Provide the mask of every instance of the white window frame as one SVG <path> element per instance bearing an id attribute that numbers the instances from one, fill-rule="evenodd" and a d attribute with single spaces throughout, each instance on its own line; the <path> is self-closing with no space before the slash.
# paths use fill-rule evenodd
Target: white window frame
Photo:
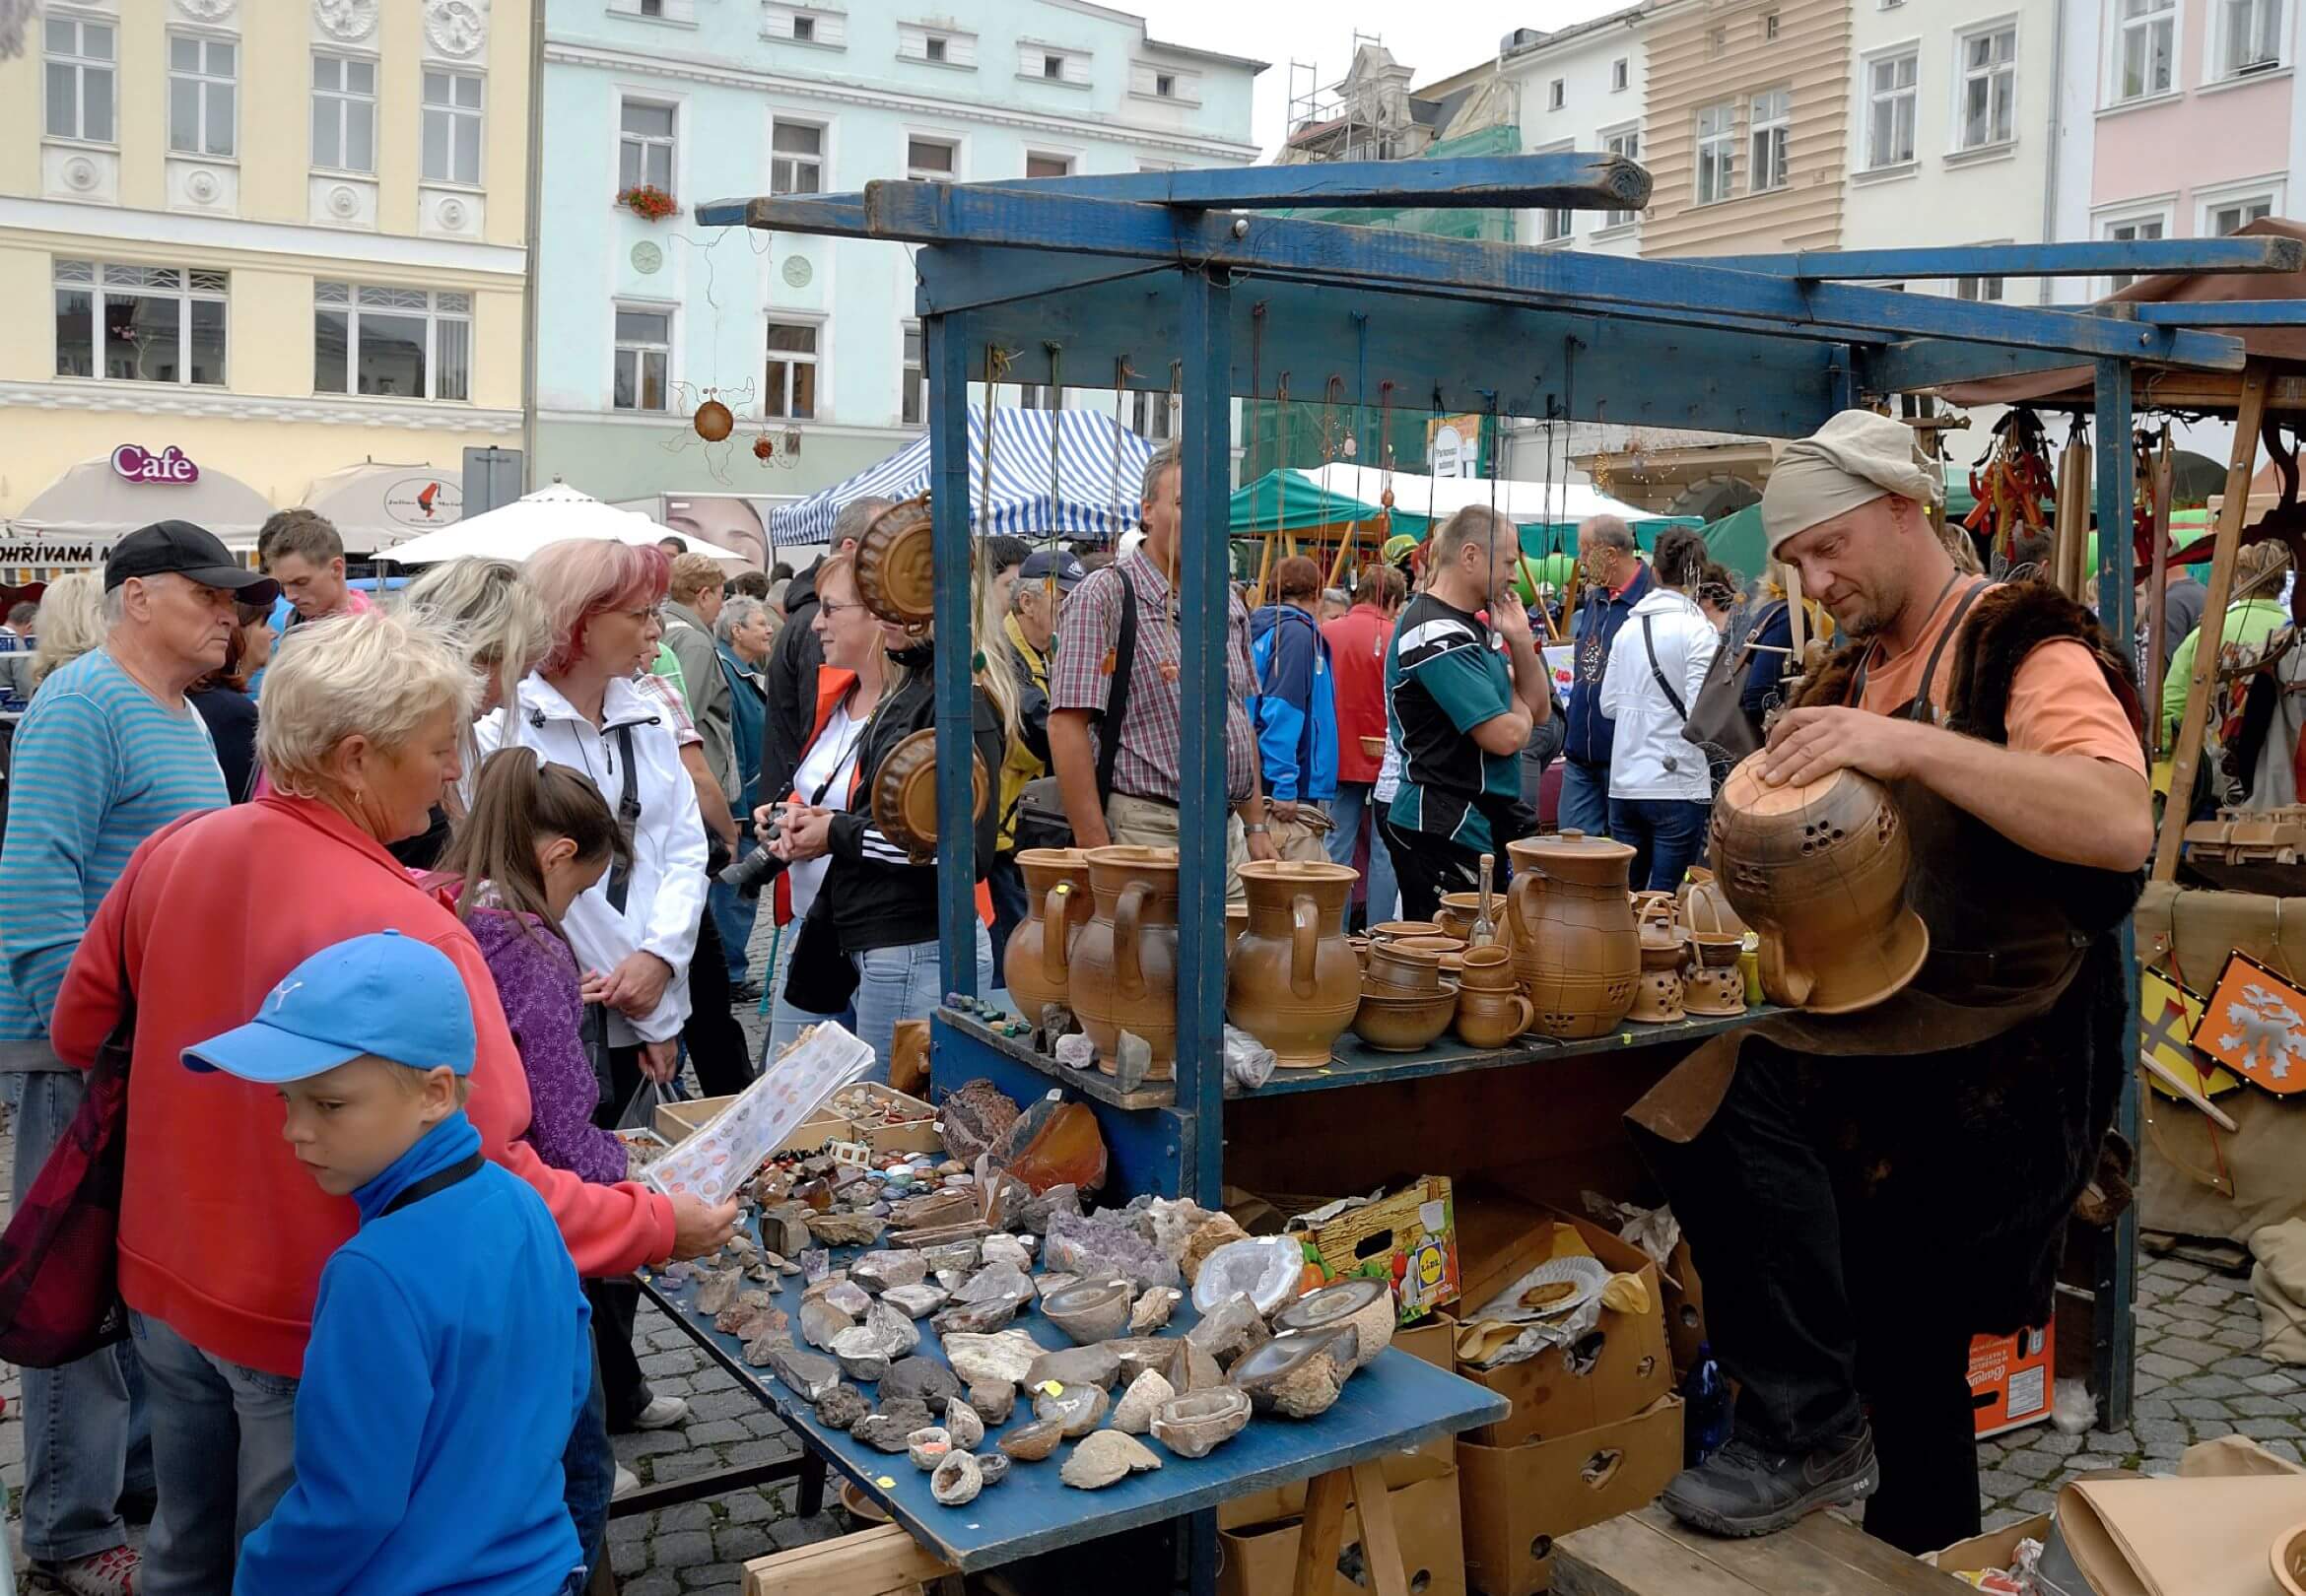
<path id="1" fill-rule="evenodd" d="M 1057 177 L 1074 175 L 1078 168 L 1078 158 L 1070 153 L 1028 147 L 1025 153 L 1025 165 L 1023 175 L 1027 177 Z M 1062 169 L 1054 172 L 1035 173 L 1032 169 L 1033 162 L 1056 163 Z"/>
<path id="2" fill-rule="evenodd" d="M 1148 440 L 1157 443 L 1165 441 L 1176 435 L 1177 397 L 1167 391 L 1149 390 L 1131 390 L 1129 430 Z"/>
<path id="3" fill-rule="evenodd" d="M 243 58 L 240 38 L 178 29 L 167 30 L 168 99 L 166 107 L 169 154 L 208 161 L 237 162 L 238 156 L 238 68 Z M 194 143 L 189 147 L 177 144 L 175 134 L 176 107 L 179 95 L 190 94 L 195 117 Z M 228 106 L 225 148 L 210 147 L 211 101 L 221 94 Z M 179 43 L 191 43 L 199 55 L 196 67 L 189 69 L 176 66 L 175 53 Z M 209 52 L 219 47 L 231 51 L 232 71 L 222 74 L 213 68 Z"/>
<path id="4" fill-rule="evenodd" d="M 372 283 L 358 283 L 347 280 L 314 281 L 314 393 L 369 400 L 418 400 L 441 403 L 469 403 L 473 385 L 476 344 L 472 295 L 463 291 L 432 291 Z M 359 391 L 361 319 L 363 312 L 421 319 L 425 322 L 425 393 L 403 395 L 364 394 Z M 319 385 L 319 318 L 327 313 L 342 313 L 346 319 L 343 389 L 323 388 Z M 443 393 L 443 328 L 462 328 L 463 359 L 462 393 Z"/>
<path id="5" fill-rule="evenodd" d="M 445 184 L 466 188 L 480 188 L 485 181 L 487 153 L 485 143 L 487 91 L 485 74 L 430 64 L 422 67 L 420 86 L 420 180 L 430 184 Z M 424 134 L 438 116 L 445 127 L 447 173 L 437 174 L 425 168 L 426 141 Z M 478 86 L 479 103 L 467 107 L 456 99 L 458 83 L 469 82 Z M 467 136 L 471 143 L 472 176 L 458 176 L 458 152 Z M 445 84 L 449 99 L 436 101 L 431 93 L 435 78 Z"/>
<path id="6" fill-rule="evenodd" d="M 1629 88 L 1630 74 L 1629 57 L 1614 58 L 1611 65 L 1610 93 L 1624 93 Z"/>
<path id="7" fill-rule="evenodd" d="M 77 293 L 89 295 L 91 322 L 91 372 L 63 378 L 72 381 L 140 382 L 166 386 L 230 387 L 231 319 L 229 272 L 58 257 L 52 260 L 49 328 L 53 346 L 58 294 Z M 107 375 L 105 297 L 168 299 L 176 303 L 176 376 L 173 380 L 115 376 Z M 193 383 L 191 375 L 192 307 L 195 302 L 224 304 L 225 370 L 215 383 Z M 61 351 L 52 347 L 51 354 L 61 363 Z"/>
<path id="8" fill-rule="evenodd" d="M 2154 9 L 2135 18 L 2126 15 L 2128 0 L 2108 0 L 2104 106 L 2111 107 L 2140 103 L 2177 95 L 2183 91 L 2181 50 L 2184 42 L 2182 0 L 2139 0 Z M 2161 88 L 2154 88 L 2142 68 L 2151 61 L 2151 33 L 2166 28 L 2168 34 L 2166 58 L 2169 81 Z M 2143 50 L 2139 93 L 2124 93 L 2125 71 L 2134 35 Z"/>
<path id="9" fill-rule="evenodd" d="M 827 388 L 829 320 L 826 316 L 786 310 L 779 307 L 763 317 L 764 334 L 761 402 L 763 419 L 789 422 L 822 422 L 828 419 L 829 405 Z M 778 409 L 772 410 L 767 368 L 770 352 L 766 344 L 770 328 L 780 326 L 806 328 L 813 334 L 813 347 L 809 352 L 776 351 L 786 366 L 808 364 L 814 371 L 810 415 L 804 416 L 791 415 L 792 395 L 788 371 L 784 392 L 777 398 Z"/>
<path id="10" fill-rule="evenodd" d="M 372 56 L 317 50 L 311 53 L 312 145 L 310 152 L 311 166 L 316 170 L 373 175 L 375 170 L 378 61 Z M 338 156 L 347 156 L 352 144 L 350 136 L 356 117 L 366 117 L 368 128 L 369 165 L 363 166 L 344 162 L 330 163 L 321 160 L 318 133 L 324 105 L 334 122 Z M 370 74 L 370 89 L 364 93 L 349 87 L 351 69 L 364 66 Z M 318 78 L 322 62 L 333 64 L 338 70 L 336 88 L 323 88 Z"/>
<path id="11" fill-rule="evenodd" d="M 619 93 L 617 192 L 635 186 L 655 183 L 649 171 L 651 154 L 662 151 L 665 181 L 653 184 L 669 195 L 677 192 L 682 105 L 677 101 L 640 94 Z M 625 126 L 625 111 L 633 105 L 667 112 L 671 118 L 670 134 L 637 133 Z M 625 166 L 629 156 L 638 155 L 640 176 L 629 180 Z"/>
<path id="12" fill-rule="evenodd" d="M 832 155 L 832 125 L 826 121 L 774 111 L 771 118 L 768 149 L 770 168 L 768 175 L 769 190 L 773 195 L 826 193 Z M 805 128 L 818 134 L 818 150 L 814 156 L 780 151 L 777 147 L 777 132 L 781 127 Z M 804 166 L 814 171 L 816 187 L 778 186 L 780 164 L 790 164 L 794 177 Z"/>
<path id="13" fill-rule="evenodd" d="M 2005 278 L 1997 276 L 1964 276 L 1956 280 L 1955 298 L 1970 302 L 2002 302 L 2005 295 Z"/>
<path id="14" fill-rule="evenodd" d="M 52 10 L 45 15 L 34 14 L 41 29 L 43 100 L 41 125 L 43 137 L 108 147 L 116 146 L 119 120 L 118 26 L 115 20 Z M 89 132 L 88 82 L 96 75 L 106 80 L 107 124 L 102 136 Z M 50 92 L 58 69 L 69 74 L 72 86 L 71 130 L 59 131 L 50 124 L 57 106 Z M 49 29 L 59 25 L 73 28 L 71 51 L 60 54 L 49 47 Z M 109 56 L 88 54 L 89 30 L 99 30 L 105 35 Z"/>
<path id="15" fill-rule="evenodd" d="M 677 305 L 666 301 L 617 300 L 611 304 L 611 360 L 609 406 L 612 413 L 644 416 L 669 414 L 674 377 L 674 351 L 677 347 Z M 623 337 L 617 322 L 625 314 L 663 316 L 666 331 L 662 344 Z M 644 392 L 646 357 L 651 354 L 662 355 L 662 366 L 659 383 L 660 404 L 652 406 L 638 402 Z M 637 402 L 630 406 L 617 404 L 617 382 L 628 354 L 634 357 L 634 392 Z"/>
<path id="16" fill-rule="evenodd" d="M 2290 33 L 2293 21 L 2289 13 L 2288 0 L 2208 0 L 2211 6 L 2204 72 L 2206 83 L 2231 82 L 2261 76 L 2291 64 Z M 2230 61 L 2238 34 L 2235 26 L 2237 11 L 2248 6 L 2256 26 L 2249 31 L 2264 38 L 2271 31 L 2273 47 L 2272 55 L 2237 65 Z"/>
<path id="17" fill-rule="evenodd" d="M 925 349 L 925 332 L 921 321 L 909 319 L 900 323 L 900 383 L 898 415 L 900 427 L 924 428 L 928 425 L 929 387 Z M 915 352 L 908 352 L 909 341 Z"/>
<path id="18" fill-rule="evenodd" d="M 1693 114 L 1694 128 L 1693 205 L 1717 204 L 1736 196 L 1737 102 L 1732 98 L 1697 107 Z M 1718 183 L 1708 187 L 1709 163 L 1718 163 L 1721 174 Z M 1720 112 L 1720 125 L 1709 132 L 1708 117 Z"/>
<path id="19" fill-rule="evenodd" d="M 1790 139 L 1793 122 L 1792 86 L 1759 92 L 1749 100 L 1747 180 L 1749 193 L 1777 192 L 1790 186 Z M 1783 99 L 1783 111 L 1765 118 L 1763 114 L 1765 100 Z M 1766 153 L 1771 165 L 1765 172 L 1763 162 Z"/>
<path id="20" fill-rule="evenodd" d="M 1779 40 L 1782 32 L 1781 13 L 1774 9 L 1762 14 L 1759 32 L 1764 42 L 1773 42 Z"/>
<path id="21" fill-rule="evenodd" d="M 2018 105 L 2019 20 L 2013 15 L 1958 31 L 1954 38 L 1952 131 L 1949 142 L 1955 155 L 2001 149 L 2015 143 L 2019 135 Z M 1972 45 L 1978 41 L 1995 39 L 2006 34 L 2010 42 L 2007 62 L 1990 62 L 1985 68 L 1974 67 L 1969 60 Z M 1984 135 L 1974 143 L 1969 140 L 1969 102 L 1972 87 L 1983 83 L 1987 97 Z M 1994 98 L 1998 90 L 2002 95 L 2001 136 L 1995 135 Z"/>
<path id="22" fill-rule="evenodd" d="M 1547 96 L 1547 110 L 1556 111 L 1564 109 L 1566 104 L 1566 78 L 1555 78 L 1549 81 Z"/>
<path id="23" fill-rule="evenodd" d="M 1866 172 L 1897 170 L 1914 165 L 1918 159 L 1918 122 L 1921 53 L 1918 41 L 1907 41 L 1863 57 L 1865 165 L 1862 169 Z M 1887 106 L 1891 149 L 1886 151 L 1876 147 L 1876 111 Z M 1900 100 L 1904 102 L 1903 118 L 1906 147 L 1902 155 L 1896 154 L 1899 114 L 1897 107 Z M 1895 83 L 1895 68 L 1901 64 L 1911 64 L 1914 81 L 1902 85 Z M 1892 84 L 1887 90 L 1877 87 L 1876 74 L 1884 66 L 1892 69 Z"/>
<path id="24" fill-rule="evenodd" d="M 2117 237 L 2122 230 L 2151 228 L 2145 235 L 2147 241 L 2168 239 L 2175 236 L 2174 202 L 2158 202 L 2096 213 L 2092 218 L 2092 236 L 2100 241 L 2126 241 Z M 2118 292 L 2136 280 L 2136 274 L 2111 274 L 2104 280 L 2103 295 Z"/>
<path id="25" fill-rule="evenodd" d="M 904 159 L 907 179 L 915 181 L 943 181 L 960 182 L 965 180 L 965 139 L 958 134 L 907 127 L 899 129 L 905 142 Z M 916 166 L 913 164 L 913 145 L 920 143 L 947 148 L 953 157 L 951 172 L 937 172 L 932 168 Z"/>
<path id="26" fill-rule="evenodd" d="M 2282 173 L 2196 190 L 2194 195 L 2197 211 L 2196 236 L 2206 238 L 2225 235 L 2215 231 L 2214 218 L 2217 211 L 2260 204 L 2267 205 L 2269 215 L 2278 217 L 2284 214 L 2287 181 Z"/>
<path id="27" fill-rule="evenodd" d="M 1638 162 L 1640 149 L 1640 128 L 1638 123 L 1629 123 L 1600 130 L 1595 140 L 1603 153 Z M 1634 225 L 1640 218 L 1640 212 L 1629 210 L 1610 210 L 1605 212 L 1598 233 L 1606 233 Z"/>

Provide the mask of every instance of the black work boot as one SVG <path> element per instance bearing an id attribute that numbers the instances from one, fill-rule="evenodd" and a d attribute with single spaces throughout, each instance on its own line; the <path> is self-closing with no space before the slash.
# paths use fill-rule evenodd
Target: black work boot
<path id="1" fill-rule="evenodd" d="M 1680 1472 L 1664 1489 L 1662 1502 L 1677 1519 L 1698 1529 L 1726 1537 L 1752 1537 L 1781 1531 L 1815 1509 L 1849 1504 L 1877 1489 L 1879 1474 L 1869 1428 L 1862 1422 L 1854 1432 L 1828 1440 L 1806 1455 L 1775 1453 L 1737 1435 L 1700 1466 Z"/>

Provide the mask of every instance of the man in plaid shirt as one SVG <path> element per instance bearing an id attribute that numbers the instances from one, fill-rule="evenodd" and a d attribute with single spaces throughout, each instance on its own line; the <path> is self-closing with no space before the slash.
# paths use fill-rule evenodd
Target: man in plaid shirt
<path id="1" fill-rule="evenodd" d="M 1063 600 L 1051 675 L 1049 738 L 1052 764 L 1077 847 L 1120 843 L 1175 847 L 1179 836 L 1182 644 L 1175 583 L 1181 516 L 1181 446 L 1174 440 L 1155 453 L 1144 471 L 1141 512 L 1145 537 L 1140 547 L 1085 580 Z M 1227 826 L 1227 898 L 1234 902 L 1244 898 L 1238 869 L 1245 858 L 1276 858 L 1247 706 L 1253 681 L 1248 613 L 1238 597 L 1228 593 L 1227 651 L 1229 695 L 1225 720 L 1226 784 L 1232 813 Z M 1136 643 L 1114 765 L 1113 792 L 1100 804 L 1093 719 L 1106 708 L 1121 625 L 1124 581 L 1136 595 Z"/>

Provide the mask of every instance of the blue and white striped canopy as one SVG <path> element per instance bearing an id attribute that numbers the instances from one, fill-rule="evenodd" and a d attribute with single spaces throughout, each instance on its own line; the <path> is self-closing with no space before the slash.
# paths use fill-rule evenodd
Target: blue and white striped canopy
<path id="1" fill-rule="evenodd" d="M 976 534 L 1065 535 L 1110 541 L 1138 524 L 1142 470 L 1152 454 L 1152 444 L 1097 412 L 995 409 L 989 504 L 985 497 L 985 415 L 974 406 L 969 412 L 969 509 Z M 835 486 L 771 512 L 771 540 L 779 546 L 827 544 L 839 508 L 865 496 L 901 500 L 929 490 L 932 440 L 925 434 L 870 468 Z"/>

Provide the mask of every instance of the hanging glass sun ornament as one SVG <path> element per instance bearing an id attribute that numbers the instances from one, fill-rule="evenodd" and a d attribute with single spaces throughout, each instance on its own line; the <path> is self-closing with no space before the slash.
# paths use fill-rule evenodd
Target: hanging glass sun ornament
<path id="1" fill-rule="evenodd" d="M 715 399 L 708 399 L 696 409 L 692 421 L 692 426 L 697 434 L 707 442 L 720 442 L 729 437 L 734 428 L 734 417 L 728 406 Z"/>
<path id="2" fill-rule="evenodd" d="M 776 445 L 768 433 L 764 432 L 756 437 L 752 445 L 752 452 L 757 459 L 765 463 L 772 460 L 776 453 Z"/>

